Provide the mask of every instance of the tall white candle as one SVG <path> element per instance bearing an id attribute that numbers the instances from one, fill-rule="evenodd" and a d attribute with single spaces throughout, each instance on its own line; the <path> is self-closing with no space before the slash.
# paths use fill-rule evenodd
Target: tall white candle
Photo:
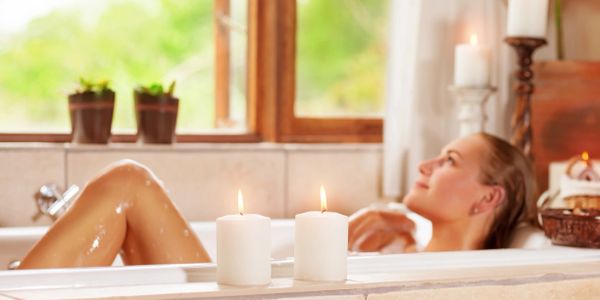
<path id="1" fill-rule="evenodd" d="M 298 280 L 315 281 L 344 281 L 347 276 L 347 252 L 348 230 L 348 218 L 338 213 L 330 212 L 326 212 L 326 197 L 324 188 L 321 186 L 321 211 L 313 211 L 295 215 L 294 272 L 294 278 Z"/>
<path id="2" fill-rule="evenodd" d="M 221 284 L 241 286 L 260 285 L 265 285 L 270 283 L 271 279 L 271 264 L 270 260 L 271 248 L 271 229 L 270 218 L 255 214 L 244 214 L 242 193 L 238 191 L 238 206 L 241 214 L 224 216 L 216 219 L 217 249 L 217 282 Z"/>
<path id="3" fill-rule="evenodd" d="M 543 38 L 546 34 L 548 10 L 549 0 L 509 0 L 508 5 L 507 36 L 516 37 L 530 37 Z"/>
<path id="4" fill-rule="evenodd" d="M 490 84 L 490 52 L 488 47 L 478 44 L 477 37 L 476 35 L 472 35 L 469 43 L 458 44 L 455 48 L 455 60 L 454 85 L 464 87 L 488 87 Z"/>

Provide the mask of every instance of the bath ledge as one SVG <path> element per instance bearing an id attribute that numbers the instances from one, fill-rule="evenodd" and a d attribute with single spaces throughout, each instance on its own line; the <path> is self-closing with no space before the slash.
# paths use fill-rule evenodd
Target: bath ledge
<path id="1" fill-rule="evenodd" d="M 128 151 L 157 152 L 204 151 L 221 151 L 225 150 L 238 151 L 382 151 L 382 144 L 378 143 L 359 143 L 347 144 L 343 143 L 311 144 L 269 143 L 265 142 L 259 143 L 177 143 L 169 145 L 154 145 L 135 143 L 110 143 L 105 145 L 83 144 L 59 143 L 30 143 L 9 142 L 5 143 L 0 143 L 0 151 L 29 150 L 29 151 L 44 150 L 51 150 L 71 152 Z"/>
<path id="2" fill-rule="evenodd" d="M 244 288 L 220 286 L 215 283 L 216 265 L 210 264 L 162 265 L 100 268 L 0 271 L 0 295 L 19 298 L 64 298 L 149 296 L 175 298 L 223 298 L 227 297 L 252 298 L 305 297 L 323 295 L 360 295 L 398 291 L 430 289 L 454 287 L 502 285 L 519 285 L 532 283 L 587 279 L 600 281 L 600 251 L 596 250 L 559 247 L 541 250 L 509 249 L 499 250 L 404 254 L 397 255 L 353 256 L 348 259 L 348 280 L 343 283 L 314 283 L 294 281 L 291 277 L 293 273 L 293 264 L 291 260 L 273 261 L 273 281 L 269 286 Z"/>

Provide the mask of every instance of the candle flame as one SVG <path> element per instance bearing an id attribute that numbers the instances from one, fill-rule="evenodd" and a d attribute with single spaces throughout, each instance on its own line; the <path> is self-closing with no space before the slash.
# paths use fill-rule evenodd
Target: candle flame
<path id="1" fill-rule="evenodd" d="M 320 193 L 321 207 L 321 211 L 322 213 L 326 211 L 327 211 L 327 200 L 325 188 L 324 188 L 322 184 L 320 187 Z"/>
<path id="2" fill-rule="evenodd" d="M 582 160 L 586 162 L 589 160 L 589 153 L 586 151 L 584 151 L 581 155 Z"/>
<path id="3" fill-rule="evenodd" d="M 242 193 L 240 189 L 238 189 L 238 210 L 241 216 L 242 215 L 244 214 L 244 204 L 243 197 Z"/>
<path id="4" fill-rule="evenodd" d="M 478 43 L 478 39 L 476 34 L 472 34 L 470 38 L 470 43 L 473 45 L 477 45 Z"/>

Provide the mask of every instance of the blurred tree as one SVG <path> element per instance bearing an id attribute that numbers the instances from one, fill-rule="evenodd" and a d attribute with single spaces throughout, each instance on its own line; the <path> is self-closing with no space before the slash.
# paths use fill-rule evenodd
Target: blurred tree
<path id="1" fill-rule="evenodd" d="M 192 0 L 116 1 L 106 1 L 102 7 L 85 7 L 78 5 L 62 7 L 31 21 L 25 29 L 12 35 L 7 42 L 8 47 L 0 54 L 0 105 L 9 108 L 3 112 L 19 115 L 20 120 L 0 121 L 1 130 L 11 129 L 15 121 L 24 127 L 44 125 L 68 130 L 69 126 L 66 95 L 72 91 L 79 77 L 110 80 L 117 94 L 114 128 L 135 128 L 132 94 L 135 85 L 164 80 L 168 73 L 175 77 L 174 70 L 191 61 L 193 72 L 187 72 L 178 93 L 182 100 L 182 117 L 179 121 L 188 127 L 208 128 L 212 123 L 212 46 L 212 2 Z"/>
<path id="2" fill-rule="evenodd" d="M 385 77 L 385 67 L 387 32 L 387 16 L 388 0 L 300 0 L 298 9 L 297 94 L 296 108 L 302 115 L 342 115 L 381 114 L 383 105 L 383 85 Z"/>
<path id="3" fill-rule="evenodd" d="M 0 58 L 0 131 L 40 131 L 43 127 L 50 131 L 70 131 L 66 95 L 74 90 L 80 76 L 94 80 L 107 79 L 117 94 L 113 128 L 135 129 L 132 90 L 138 85 L 161 81 L 166 83 L 176 79 L 178 83 L 177 96 L 181 99 L 178 129 L 207 129 L 214 125 L 214 50 L 212 20 L 212 0 L 108 0 L 101 2 L 82 1 L 59 7 L 30 21 L 24 30 L 1 37 Z M 301 112 L 311 113 L 381 113 L 385 60 L 388 0 L 299 0 L 298 55 L 297 63 L 298 97 Z"/>

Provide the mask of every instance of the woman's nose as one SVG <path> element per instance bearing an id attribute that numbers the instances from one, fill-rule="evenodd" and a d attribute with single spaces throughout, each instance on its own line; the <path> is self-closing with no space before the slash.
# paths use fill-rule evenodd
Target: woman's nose
<path id="1" fill-rule="evenodd" d="M 422 175 L 429 176 L 431 175 L 433 171 L 435 159 L 431 159 L 421 162 L 419 165 L 419 171 Z"/>

